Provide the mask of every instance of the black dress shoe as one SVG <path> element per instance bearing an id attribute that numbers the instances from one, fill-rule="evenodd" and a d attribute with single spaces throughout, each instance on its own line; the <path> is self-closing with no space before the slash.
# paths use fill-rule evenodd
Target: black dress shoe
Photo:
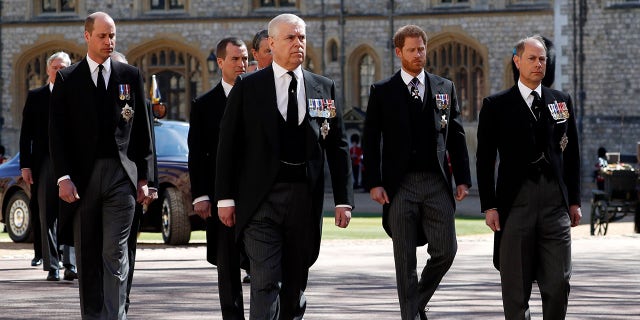
<path id="1" fill-rule="evenodd" d="M 72 281 L 79 278 L 78 277 L 75 267 L 66 267 L 64 272 L 64 276 L 63 279 L 67 281 Z"/>
<path id="2" fill-rule="evenodd" d="M 421 320 L 428 320 L 426 314 L 427 313 L 423 310 L 421 310 L 418 312 L 420 319 Z"/>
<path id="3" fill-rule="evenodd" d="M 31 261 L 31 266 L 38 266 L 42 264 L 43 262 L 42 258 L 34 257 Z"/>
<path id="4" fill-rule="evenodd" d="M 59 271 L 57 270 L 50 270 L 46 279 L 48 281 L 58 281 L 60 280 Z"/>
<path id="5" fill-rule="evenodd" d="M 248 274 L 242 279 L 242 283 L 245 283 L 246 284 L 251 282 L 251 278 L 249 274 Z"/>

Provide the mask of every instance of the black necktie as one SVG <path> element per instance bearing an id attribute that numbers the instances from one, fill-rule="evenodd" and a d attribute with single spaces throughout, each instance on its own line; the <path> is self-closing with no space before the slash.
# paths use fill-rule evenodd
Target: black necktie
<path id="1" fill-rule="evenodd" d="M 410 84 L 410 91 L 412 99 L 421 104 L 422 104 L 422 99 L 420 95 L 419 88 L 418 89 L 419 79 L 416 77 L 415 77 L 410 81 L 409 86 Z"/>
<path id="2" fill-rule="evenodd" d="M 288 94 L 287 117 L 287 125 L 294 127 L 298 125 L 298 113 L 297 90 L 297 81 L 295 75 L 291 70 L 286 73 L 292 77 L 288 90 Z"/>
<path id="3" fill-rule="evenodd" d="M 99 70 L 97 80 L 97 90 L 99 95 L 103 97 L 106 93 L 106 89 L 104 77 L 102 73 L 104 67 L 101 63 L 100 65 L 98 65 Z"/>
<path id="4" fill-rule="evenodd" d="M 531 94 L 534 97 L 531 108 L 536 118 L 536 120 L 539 120 L 541 116 L 543 105 L 543 103 L 540 96 L 539 95 L 536 91 L 532 91 Z"/>

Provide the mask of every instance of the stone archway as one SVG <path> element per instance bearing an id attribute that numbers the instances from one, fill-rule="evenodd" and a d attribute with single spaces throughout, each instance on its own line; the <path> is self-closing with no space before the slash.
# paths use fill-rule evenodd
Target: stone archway
<path id="1" fill-rule="evenodd" d="M 63 51 L 69 54 L 72 64 L 77 62 L 84 58 L 87 49 L 75 43 L 60 39 L 53 40 L 49 39 L 36 44 L 25 50 L 19 55 L 14 63 L 14 82 L 12 86 L 12 95 L 14 98 L 11 107 L 10 118 L 6 125 L 10 128 L 20 128 L 22 120 L 22 112 L 27 95 L 29 90 L 44 86 L 47 82 L 48 76 L 46 72 L 47 66 L 47 59 L 55 52 Z"/>
<path id="2" fill-rule="evenodd" d="M 481 107 L 482 99 L 488 94 L 488 50 L 477 41 L 459 32 L 448 31 L 431 37 L 428 43 L 426 71 L 444 77 L 453 81 L 456 87 L 458 98 L 458 103 L 461 108 L 462 115 L 464 122 L 475 122 Z"/>

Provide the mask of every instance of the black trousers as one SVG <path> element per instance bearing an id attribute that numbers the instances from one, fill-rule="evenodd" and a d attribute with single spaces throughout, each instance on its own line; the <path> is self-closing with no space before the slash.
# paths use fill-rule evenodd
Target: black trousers
<path id="1" fill-rule="evenodd" d="M 392 235 L 397 287 L 402 320 L 415 320 L 419 311 L 424 310 L 427 304 L 435 292 L 441 280 L 452 264 L 457 251 L 457 242 L 455 230 L 454 208 L 451 199 L 451 188 L 446 185 L 440 173 L 426 172 L 407 173 L 391 203 L 389 214 L 389 225 Z M 418 239 L 418 232 L 423 232 L 427 239 L 429 258 L 427 264 L 423 267 L 419 280 L 416 272 L 417 264 L 416 252 Z"/>
<path id="2" fill-rule="evenodd" d="M 563 200 L 561 191 L 557 181 L 543 174 L 535 179 L 525 180 L 502 227 L 502 235 L 500 245 L 500 271 L 505 318 L 511 320 L 530 319 L 529 301 L 533 280 L 537 281 L 542 296 L 543 316 L 545 320 L 565 318 L 570 287 L 569 282 L 571 271 L 571 248 L 570 217 Z"/>
<path id="3" fill-rule="evenodd" d="M 211 217 L 208 222 L 207 229 L 208 237 L 211 236 L 215 237 L 215 244 L 207 244 L 210 245 L 215 245 L 215 259 L 214 263 L 217 267 L 217 273 L 219 298 L 222 315 L 223 320 L 245 320 L 244 311 L 240 265 L 241 257 L 238 245 L 235 240 L 235 228 L 230 228 L 222 224 L 220 220 L 216 217 Z M 216 228 L 216 230 L 210 230 L 210 228 Z M 215 234 L 209 235 L 210 232 Z"/>
<path id="4" fill-rule="evenodd" d="M 86 190 L 80 196 L 79 203 L 74 222 L 74 234 L 79 282 L 81 313 L 83 319 L 126 319 L 125 309 L 127 280 L 129 270 L 128 247 L 127 243 L 134 214 L 136 190 L 118 159 L 97 159 Z"/>
<path id="5" fill-rule="evenodd" d="M 250 320 L 280 320 L 302 319 L 306 306 L 306 299 L 304 294 L 307 284 L 309 259 L 313 250 L 314 236 L 318 231 L 318 221 L 312 217 L 311 206 L 311 197 L 307 183 L 276 183 L 248 224 L 244 232 L 244 243 L 246 252 L 250 261 L 251 281 Z"/>
<path id="6" fill-rule="evenodd" d="M 142 217 L 144 213 L 142 204 L 136 203 L 134 217 L 132 221 L 130 230 L 130 234 L 127 241 L 128 249 L 129 270 L 128 274 L 126 290 L 126 297 L 125 312 L 129 313 L 128 312 L 129 307 L 131 302 L 130 299 L 130 293 L 132 285 L 134 272 L 135 268 L 136 252 L 137 248 L 137 239 L 140 228 Z"/>

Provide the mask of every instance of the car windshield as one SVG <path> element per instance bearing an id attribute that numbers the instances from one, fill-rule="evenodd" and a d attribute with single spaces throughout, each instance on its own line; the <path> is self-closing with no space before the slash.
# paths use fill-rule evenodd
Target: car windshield
<path id="1" fill-rule="evenodd" d="M 184 157 L 188 156 L 188 149 L 187 138 L 189 129 L 189 125 L 176 125 L 164 122 L 161 122 L 155 126 L 156 152 L 158 157 L 162 157 L 179 156 Z"/>

